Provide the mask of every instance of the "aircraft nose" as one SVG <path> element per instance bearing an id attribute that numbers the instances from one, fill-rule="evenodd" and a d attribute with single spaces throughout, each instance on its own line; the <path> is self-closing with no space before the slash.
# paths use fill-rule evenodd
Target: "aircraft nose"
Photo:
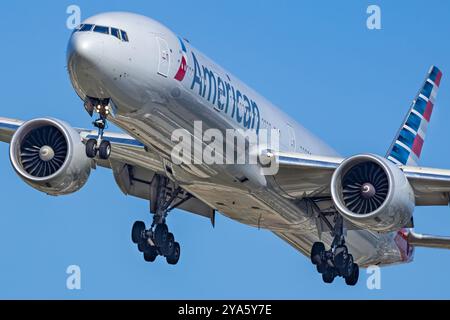
<path id="1" fill-rule="evenodd" d="M 96 34 L 90 33 L 75 32 L 70 38 L 67 51 L 67 66 L 71 81 L 75 89 L 80 96 L 84 98 L 87 96 L 101 98 L 105 98 L 109 96 L 104 87 L 103 82 L 105 76 L 104 63 L 104 42 Z"/>
<path id="2" fill-rule="evenodd" d="M 69 66 L 73 66 L 78 68 L 87 69 L 94 68 L 100 64 L 102 60 L 103 54 L 103 42 L 96 39 L 96 37 L 88 33 L 80 33 L 76 32 L 71 36 L 68 47 L 67 54 L 67 61 Z"/>

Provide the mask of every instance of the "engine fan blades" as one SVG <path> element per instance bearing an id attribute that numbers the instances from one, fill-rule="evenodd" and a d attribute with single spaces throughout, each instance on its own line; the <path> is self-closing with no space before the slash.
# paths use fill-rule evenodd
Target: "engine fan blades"
<path id="1" fill-rule="evenodd" d="M 53 126 L 44 126 L 33 130 L 28 133 L 23 140 L 20 150 L 20 157 L 22 166 L 27 173 L 35 177 L 46 177 L 52 175 L 58 171 L 63 165 L 67 155 L 68 147 L 67 142 L 62 132 Z"/>
<path id="2" fill-rule="evenodd" d="M 365 162 L 357 165 L 350 169 L 344 177 L 342 181 L 343 192 L 343 199 L 346 206 L 352 212 L 359 214 L 367 214 L 375 211 L 383 204 L 387 197 L 389 189 L 389 185 L 388 178 L 384 170 L 378 165 L 372 162 Z"/>

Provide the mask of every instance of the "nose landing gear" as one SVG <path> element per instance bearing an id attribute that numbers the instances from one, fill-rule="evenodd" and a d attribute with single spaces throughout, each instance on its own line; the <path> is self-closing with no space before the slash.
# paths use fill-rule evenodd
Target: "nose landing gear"
<path id="1" fill-rule="evenodd" d="M 95 158 L 98 154 L 99 158 L 103 160 L 108 160 L 111 154 L 111 143 L 107 140 L 103 140 L 104 131 L 107 127 L 108 124 L 107 119 L 111 113 L 111 109 L 110 105 L 109 100 L 102 100 L 94 101 L 90 100 L 89 103 L 91 106 L 88 111 L 91 116 L 93 115 L 94 111 L 100 115 L 92 124 L 98 129 L 97 139 L 89 139 L 86 143 L 86 153 L 87 157 L 91 158 Z"/>
<path id="2" fill-rule="evenodd" d="M 340 276 L 344 278 L 347 285 L 352 286 L 357 284 L 359 276 L 359 266 L 354 262 L 353 257 L 348 251 L 343 234 L 343 221 L 341 216 L 337 216 L 333 234 L 334 232 L 334 239 L 330 250 L 325 250 L 325 245 L 321 242 L 314 243 L 311 252 L 311 262 L 317 267 L 317 271 L 322 274 L 322 278 L 325 283 L 332 283 L 337 276 Z"/>

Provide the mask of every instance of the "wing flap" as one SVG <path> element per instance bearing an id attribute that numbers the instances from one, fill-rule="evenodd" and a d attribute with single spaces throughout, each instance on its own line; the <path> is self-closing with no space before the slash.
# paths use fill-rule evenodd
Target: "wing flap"
<path id="1" fill-rule="evenodd" d="M 406 167 L 401 167 L 412 187 L 414 191 L 416 200 L 416 205 L 419 206 L 448 205 L 450 198 L 450 170 L 438 169 L 432 168 L 414 167 L 404 166 Z"/>

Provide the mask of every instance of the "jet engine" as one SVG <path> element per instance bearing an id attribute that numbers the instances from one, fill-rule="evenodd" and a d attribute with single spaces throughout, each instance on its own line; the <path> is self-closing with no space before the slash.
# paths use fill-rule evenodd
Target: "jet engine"
<path id="1" fill-rule="evenodd" d="M 331 185 L 332 198 L 338 211 L 345 218 L 358 227 L 380 232 L 396 231 L 403 227 L 410 226 L 415 205 L 414 193 L 405 175 L 398 166 L 386 159 L 375 155 L 368 154 L 354 156 L 344 161 L 333 174 Z"/>
<path id="2" fill-rule="evenodd" d="M 79 133 L 68 124 L 59 120 L 48 118 L 41 118 L 28 121 L 21 126 L 15 133 L 12 138 L 10 145 L 10 159 L 13 167 L 17 174 L 27 183 L 34 188 L 40 191 L 54 196 L 70 194 L 75 192 L 82 188 L 87 181 L 90 174 L 91 166 L 91 160 L 86 156 L 85 147 Z"/>

